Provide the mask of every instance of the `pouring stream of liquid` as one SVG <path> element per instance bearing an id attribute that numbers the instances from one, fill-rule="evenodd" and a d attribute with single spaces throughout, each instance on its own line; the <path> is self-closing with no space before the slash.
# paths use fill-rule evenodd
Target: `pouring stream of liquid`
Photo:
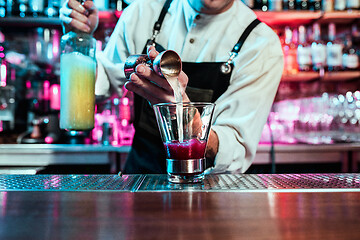
<path id="1" fill-rule="evenodd" d="M 177 103 L 176 108 L 177 124 L 178 128 L 178 132 L 179 138 L 178 137 L 179 142 L 183 142 L 183 100 L 181 92 L 181 87 L 179 82 L 177 76 L 173 76 L 165 75 L 164 73 L 165 78 L 166 78 L 170 85 L 173 89 L 174 93 L 175 101 Z"/>

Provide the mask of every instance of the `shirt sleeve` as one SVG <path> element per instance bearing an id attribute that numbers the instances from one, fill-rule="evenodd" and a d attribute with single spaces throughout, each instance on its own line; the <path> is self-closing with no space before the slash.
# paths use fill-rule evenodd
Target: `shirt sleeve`
<path id="1" fill-rule="evenodd" d="M 112 93 L 117 93 L 120 97 L 122 94 L 122 87 L 126 81 L 124 70 L 124 64 L 128 56 L 135 54 L 141 54 L 141 51 L 146 42 L 145 38 L 149 35 L 146 31 L 151 31 L 151 27 L 145 24 L 140 25 L 141 19 L 141 13 L 144 7 L 140 7 L 140 2 L 144 1 L 137 1 L 128 6 L 123 12 L 117 23 L 111 36 L 104 50 L 97 52 L 96 56 L 98 64 L 97 78 L 95 86 L 95 94 L 98 95 L 108 96 Z M 138 32 L 143 32 L 144 37 L 133 37 L 139 35 Z"/>
<path id="2" fill-rule="evenodd" d="M 97 70 L 97 77 L 95 87 L 95 95 L 109 96 L 114 90 L 121 97 L 121 87 L 125 82 L 126 80 L 124 72 L 124 63 L 125 59 L 119 53 L 123 47 L 119 41 L 115 41 L 116 37 L 114 36 L 119 36 L 121 31 L 122 31 L 121 27 L 117 27 L 114 31 L 105 51 L 101 51 L 97 52 L 96 56 L 98 65 Z M 109 55 L 109 49 L 111 49 L 115 52 L 111 55 Z"/>
<path id="3" fill-rule="evenodd" d="M 281 77 L 283 69 L 283 56 L 280 42 L 277 35 L 264 24 L 260 24 L 257 35 L 256 31 L 251 38 L 249 37 L 236 59 L 234 68 L 228 89 L 216 102 L 216 107 L 214 116 L 212 129 L 216 132 L 219 140 L 219 145 L 218 152 L 215 159 L 215 167 L 207 171 L 217 173 L 244 173 L 249 167 L 254 159 L 263 128 L 265 124 L 273 102 Z M 268 32 L 268 34 L 260 34 L 259 31 Z"/>

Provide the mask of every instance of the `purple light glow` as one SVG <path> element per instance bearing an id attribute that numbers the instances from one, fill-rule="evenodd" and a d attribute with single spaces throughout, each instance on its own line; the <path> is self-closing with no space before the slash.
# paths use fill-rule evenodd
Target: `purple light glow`
<path id="1" fill-rule="evenodd" d="M 54 139 L 52 137 L 48 136 L 46 137 L 45 138 L 45 143 L 50 144 L 54 142 Z"/>

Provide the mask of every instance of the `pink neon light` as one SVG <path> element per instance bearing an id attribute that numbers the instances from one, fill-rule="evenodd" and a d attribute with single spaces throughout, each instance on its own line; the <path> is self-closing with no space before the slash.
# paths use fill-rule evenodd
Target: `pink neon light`
<path id="1" fill-rule="evenodd" d="M 125 127 L 126 126 L 128 125 L 128 120 L 124 119 L 122 120 L 121 121 L 121 125 Z"/>
<path id="2" fill-rule="evenodd" d="M 122 100 L 123 105 L 129 105 L 129 99 L 126 97 L 125 96 Z"/>
<path id="3" fill-rule="evenodd" d="M 44 89 L 43 88 L 44 94 L 44 100 L 48 100 L 50 99 L 49 94 L 50 96 L 50 88 L 49 90 L 50 86 L 50 82 L 47 80 L 45 80 L 44 83 L 43 87 Z"/>
<path id="4" fill-rule="evenodd" d="M 50 108 L 56 110 L 60 110 L 60 85 L 58 84 L 53 84 L 50 88 Z"/>
<path id="5" fill-rule="evenodd" d="M 59 33 L 58 31 L 54 31 L 53 40 L 53 45 L 52 52 L 53 50 L 53 55 L 55 58 L 58 57 L 59 53 L 59 44 L 60 40 Z"/>
<path id="6" fill-rule="evenodd" d="M 54 142 L 54 139 L 52 137 L 48 136 L 46 137 L 45 138 L 45 143 L 50 144 Z"/>
<path id="7" fill-rule="evenodd" d="M 31 82 L 32 81 L 28 80 L 26 82 L 26 87 L 27 89 L 31 89 Z"/>

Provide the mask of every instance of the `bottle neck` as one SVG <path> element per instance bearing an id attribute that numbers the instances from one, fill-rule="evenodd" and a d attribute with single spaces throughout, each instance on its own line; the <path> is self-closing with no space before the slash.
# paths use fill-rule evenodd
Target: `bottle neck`
<path id="1" fill-rule="evenodd" d="M 292 39 L 292 32 L 290 28 L 291 27 L 286 27 L 285 30 L 285 44 L 289 45 L 291 43 Z"/>
<path id="2" fill-rule="evenodd" d="M 306 43 L 306 30 L 304 26 L 300 26 L 299 29 L 299 43 L 302 44 Z"/>
<path id="3" fill-rule="evenodd" d="M 317 24 L 315 24 L 314 27 L 313 32 L 314 30 L 314 39 L 315 41 L 319 41 L 321 37 L 321 33 L 320 26 Z"/>
<path id="4" fill-rule="evenodd" d="M 336 29 L 334 24 L 329 24 L 329 30 L 328 35 L 329 33 L 329 39 L 330 41 L 334 41 L 336 36 Z"/>

